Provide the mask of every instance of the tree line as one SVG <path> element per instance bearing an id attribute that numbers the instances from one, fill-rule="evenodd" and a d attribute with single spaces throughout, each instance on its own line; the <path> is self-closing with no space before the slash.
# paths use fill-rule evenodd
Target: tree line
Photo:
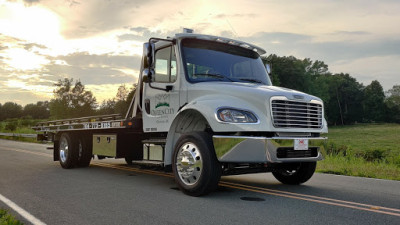
<path id="1" fill-rule="evenodd" d="M 49 101 L 38 101 L 36 104 L 32 103 L 23 107 L 15 102 L 7 102 L 2 105 L 0 103 L 0 121 L 9 121 L 19 119 L 39 120 L 50 119 L 54 120 L 78 117 L 82 117 L 95 115 L 116 114 L 125 114 L 134 95 L 136 84 L 129 88 L 124 85 L 119 86 L 116 97 L 106 100 L 99 104 L 91 91 L 86 90 L 85 87 L 80 80 L 75 81 L 72 79 L 65 78 L 64 80 L 59 80 L 55 85 L 55 89 L 53 90 L 54 98 Z"/>
<path id="2" fill-rule="evenodd" d="M 262 58 L 264 62 L 271 65 L 271 72 L 270 76 L 275 86 L 279 86 L 297 90 L 311 94 L 321 98 L 324 102 L 325 116 L 330 125 L 344 125 L 358 123 L 383 122 L 391 122 L 400 123 L 400 85 L 395 85 L 385 93 L 379 81 L 375 80 L 366 86 L 359 82 L 353 77 L 346 73 L 339 73 L 333 74 L 329 72 L 328 65 L 321 61 L 313 61 L 308 58 L 302 59 L 298 59 L 292 56 L 286 57 L 282 57 L 272 54 L 267 57 Z"/>
<path id="3" fill-rule="evenodd" d="M 324 101 L 325 115 L 330 125 L 342 125 L 358 123 L 381 122 L 391 122 L 400 123 L 400 85 L 395 85 L 385 93 L 379 81 L 375 80 L 365 86 L 347 73 L 341 73 L 333 74 L 329 72 L 328 65 L 321 61 L 313 61 L 308 58 L 298 59 L 292 56 L 282 57 L 272 54 L 261 59 L 272 66 L 270 76 L 274 85 L 302 91 L 319 97 Z M 136 88 L 135 84 L 129 88 L 124 85 L 119 86 L 116 96 L 99 104 L 91 91 L 86 90 L 81 81 L 66 78 L 55 83 L 54 98 L 49 101 L 40 101 L 35 104 L 29 104 L 24 107 L 14 102 L 7 102 L 3 105 L 0 104 L 0 121 L 12 118 L 51 119 L 62 119 L 95 115 L 118 114 L 125 114 L 134 95 Z"/>

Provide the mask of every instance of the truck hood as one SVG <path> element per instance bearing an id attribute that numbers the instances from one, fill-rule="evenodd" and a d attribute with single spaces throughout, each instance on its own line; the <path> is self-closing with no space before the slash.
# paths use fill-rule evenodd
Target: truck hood
<path id="1" fill-rule="evenodd" d="M 219 94 L 217 95 L 227 95 L 233 97 L 237 97 L 243 99 L 249 99 L 251 103 L 256 98 L 262 99 L 265 101 L 267 98 L 268 100 L 273 96 L 283 96 L 290 100 L 294 100 L 308 102 L 312 100 L 317 100 L 322 102 L 320 98 L 298 91 L 286 88 L 280 87 L 249 83 L 229 82 L 203 82 L 201 83 L 197 83 L 193 85 L 193 90 L 201 91 L 203 96 L 206 92 L 209 95 Z"/>
<path id="2" fill-rule="evenodd" d="M 277 128 L 272 125 L 271 105 L 271 100 L 274 96 L 278 99 L 285 99 L 304 102 L 317 101 L 322 102 L 319 98 L 302 92 L 280 87 L 249 83 L 221 82 L 205 82 L 201 83 L 190 84 L 187 94 L 188 98 L 188 104 L 184 107 L 199 111 L 206 118 L 213 130 L 217 132 L 260 131 L 271 132 L 305 132 L 304 128 Z M 259 119 L 259 123 L 255 124 L 236 124 L 222 123 L 216 119 L 216 111 L 221 108 L 234 108 L 252 112 Z M 326 123 L 324 120 L 324 128 L 306 129 L 308 131 L 321 132 L 327 132 Z"/>

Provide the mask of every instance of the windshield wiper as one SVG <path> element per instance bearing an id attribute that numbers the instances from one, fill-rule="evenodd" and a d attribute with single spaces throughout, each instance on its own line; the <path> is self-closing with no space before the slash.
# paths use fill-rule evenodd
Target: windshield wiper
<path id="1" fill-rule="evenodd" d="M 204 73 L 197 73 L 192 75 L 197 76 L 207 76 L 211 77 L 220 78 L 224 79 L 224 78 L 230 81 L 234 81 L 232 79 L 228 78 L 228 77 L 221 74 L 216 74 L 208 73 L 210 74 Z"/>
<path id="2" fill-rule="evenodd" d="M 256 79 L 246 78 L 242 78 L 238 80 L 244 81 L 248 81 L 254 83 L 264 83 L 261 81 Z"/>

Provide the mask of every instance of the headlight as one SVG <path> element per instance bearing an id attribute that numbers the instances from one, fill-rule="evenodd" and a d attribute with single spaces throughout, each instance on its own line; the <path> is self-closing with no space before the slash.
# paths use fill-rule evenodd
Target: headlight
<path id="1" fill-rule="evenodd" d="M 252 113 L 247 111 L 235 109 L 227 108 L 222 108 L 217 111 L 217 116 L 219 120 L 223 122 L 234 123 L 257 123 L 258 121 L 257 117 Z"/>

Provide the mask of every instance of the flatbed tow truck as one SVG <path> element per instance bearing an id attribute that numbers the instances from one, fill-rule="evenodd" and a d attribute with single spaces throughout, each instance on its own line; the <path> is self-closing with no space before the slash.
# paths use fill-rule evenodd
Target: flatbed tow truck
<path id="1" fill-rule="evenodd" d="M 221 176 L 248 173 L 271 172 L 283 184 L 301 184 L 310 179 L 315 171 L 317 161 L 322 160 L 320 148 L 327 139 L 320 135 L 328 132 L 322 99 L 304 93 L 272 85 L 266 68 L 259 56 L 266 53 L 262 48 L 244 42 L 222 37 L 189 33 L 181 33 L 166 39 L 150 38 L 143 48 L 143 54 L 137 88 L 127 113 L 123 115 L 118 114 L 59 120 L 38 123 L 33 129 L 40 133 L 38 139 L 54 141 L 54 161 L 60 161 L 62 168 L 87 167 L 96 154 L 98 159 L 109 158 L 124 158 L 128 164 L 144 164 L 162 167 L 173 172 L 177 184 L 184 193 L 193 196 L 205 195 L 216 189 Z"/>

